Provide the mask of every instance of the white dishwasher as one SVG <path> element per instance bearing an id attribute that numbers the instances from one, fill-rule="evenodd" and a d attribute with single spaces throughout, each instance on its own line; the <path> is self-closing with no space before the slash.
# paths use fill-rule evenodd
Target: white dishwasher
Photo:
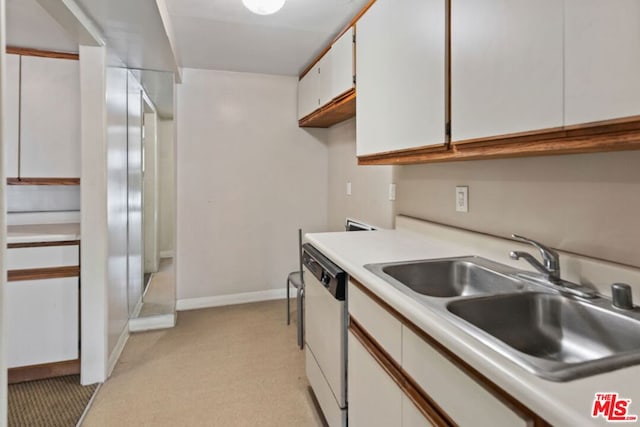
<path id="1" fill-rule="evenodd" d="M 347 274 L 310 244 L 304 244 L 303 248 L 304 282 L 304 309 L 306 374 L 327 422 L 331 427 L 346 426 L 347 422 L 346 379 L 346 344 L 347 314 L 345 298 Z"/>

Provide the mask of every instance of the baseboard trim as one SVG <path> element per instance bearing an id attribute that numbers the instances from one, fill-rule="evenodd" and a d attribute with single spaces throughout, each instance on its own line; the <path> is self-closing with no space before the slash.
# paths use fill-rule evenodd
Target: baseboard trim
<path id="1" fill-rule="evenodd" d="M 286 289 L 276 289 L 270 290 L 235 294 L 197 298 L 181 299 L 176 300 L 176 311 L 182 311 L 231 305 L 255 302 L 282 299 L 286 298 Z M 291 296 L 295 299 L 295 292 L 291 292 Z"/>
<path id="2" fill-rule="evenodd" d="M 164 251 L 160 251 L 160 258 L 174 258 L 174 251 L 172 250 L 168 250 Z"/>
<path id="3" fill-rule="evenodd" d="M 174 327 L 176 323 L 176 316 L 174 312 L 173 314 L 159 315 L 152 316 L 139 318 L 129 319 L 129 332 L 140 332 L 161 329 L 165 329 Z"/>
<path id="4" fill-rule="evenodd" d="M 139 299 L 137 303 L 131 316 L 133 318 L 134 318 L 138 317 L 142 309 L 143 305 L 143 299 L 144 293 Z M 145 288 L 145 294 L 149 287 L 148 285 L 146 290 Z"/>
<path id="5" fill-rule="evenodd" d="M 108 361 L 108 365 L 107 378 L 110 377 L 115 367 L 128 340 L 129 336 L 128 324 L 123 330 L 120 335 L 114 349 L 110 355 Z"/>

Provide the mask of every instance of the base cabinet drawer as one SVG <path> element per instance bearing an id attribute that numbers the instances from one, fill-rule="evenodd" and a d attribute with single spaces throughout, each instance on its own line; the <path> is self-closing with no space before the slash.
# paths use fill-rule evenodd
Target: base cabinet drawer
<path id="1" fill-rule="evenodd" d="M 65 246 L 48 246 L 15 248 L 9 248 L 7 251 L 7 270 L 16 270 L 29 269 L 74 266 L 79 266 L 79 245 L 67 245 Z"/>
<path id="2" fill-rule="evenodd" d="M 401 354 L 401 341 L 402 337 L 401 332 L 402 325 L 400 321 L 365 294 L 365 291 L 361 290 L 359 286 L 350 281 L 348 286 L 348 307 L 349 313 L 370 336 L 395 360 L 400 360 Z"/>
<path id="3" fill-rule="evenodd" d="M 77 359 L 79 355 L 79 334 L 78 330 L 79 320 L 79 307 L 78 303 L 79 289 L 79 280 L 76 276 L 69 278 L 62 278 L 8 282 L 6 287 L 7 351 L 7 362 L 8 368 L 41 364 Z"/>
<path id="4" fill-rule="evenodd" d="M 407 327 L 403 325 L 402 354 L 402 367 L 407 373 L 442 409 L 458 426 L 523 427 L 533 425 L 533 420 L 522 414 L 516 412 L 452 363 L 426 342 Z"/>

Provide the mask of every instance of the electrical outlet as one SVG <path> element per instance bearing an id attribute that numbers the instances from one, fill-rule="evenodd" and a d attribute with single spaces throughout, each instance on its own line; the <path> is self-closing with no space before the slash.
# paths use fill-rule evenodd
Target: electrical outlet
<path id="1" fill-rule="evenodd" d="M 390 185 L 389 183 L 389 192 L 388 197 L 390 201 L 395 201 L 396 199 L 396 185 L 395 183 L 391 183 Z"/>
<path id="2" fill-rule="evenodd" d="M 468 206 L 469 186 L 456 186 L 456 212 L 468 212 Z"/>
<path id="3" fill-rule="evenodd" d="M 347 182 L 346 185 L 346 194 L 347 196 L 351 196 L 352 194 L 352 186 L 351 182 Z"/>

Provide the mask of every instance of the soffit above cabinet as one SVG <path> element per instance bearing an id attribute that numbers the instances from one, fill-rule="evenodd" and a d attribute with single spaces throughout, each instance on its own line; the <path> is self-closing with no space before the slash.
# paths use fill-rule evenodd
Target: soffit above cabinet
<path id="1" fill-rule="evenodd" d="M 44 50 L 78 52 L 78 43 L 36 0 L 6 0 L 7 23 L 6 28 L 7 45 Z"/>
<path id="2" fill-rule="evenodd" d="M 185 67 L 298 76 L 314 57 L 318 55 L 362 8 L 369 0 L 288 0 L 280 11 L 272 15 L 260 16 L 249 12 L 239 0 L 167 0 L 170 16 L 175 29 L 178 47 Z"/>

